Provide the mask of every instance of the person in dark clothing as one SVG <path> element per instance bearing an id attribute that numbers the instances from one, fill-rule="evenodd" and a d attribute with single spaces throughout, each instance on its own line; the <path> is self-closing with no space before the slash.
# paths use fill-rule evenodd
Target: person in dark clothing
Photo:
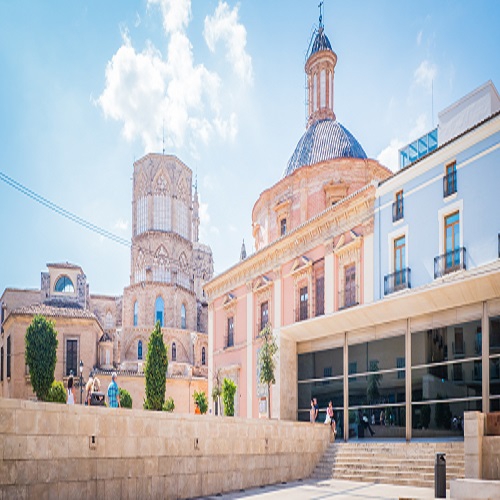
<path id="1" fill-rule="evenodd" d="M 359 410 L 358 413 L 358 418 L 361 425 L 362 423 L 363 428 L 369 430 L 371 436 L 374 436 L 375 433 L 371 427 L 368 416 L 366 414 L 362 414 L 361 410 Z"/>

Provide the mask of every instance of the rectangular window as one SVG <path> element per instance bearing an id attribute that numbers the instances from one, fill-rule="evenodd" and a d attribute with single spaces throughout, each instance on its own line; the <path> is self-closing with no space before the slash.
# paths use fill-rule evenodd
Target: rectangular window
<path id="1" fill-rule="evenodd" d="M 348 307 L 352 306 L 356 304 L 356 268 L 355 264 L 353 264 L 345 267 L 345 275 L 344 294 L 345 298 L 344 307 Z"/>
<path id="2" fill-rule="evenodd" d="M 445 269 L 448 271 L 460 266 L 460 226 L 459 211 L 445 217 L 445 258 Z"/>
<path id="3" fill-rule="evenodd" d="M 75 377 L 78 372 L 78 341 L 75 339 L 66 339 L 66 366 L 65 375 L 69 376 L 72 372 Z"/>
<path id="4" fill-rule="evenodd" d="M 315 310 L 316 316 L 324 315 L 324 276 L 316 278 L 316 297 Z"/>
<path id="5" fill-rule="evenodd" d="M 320 71 L 320 108 L 325 108 L 326 106 L 326 73 L 324 69 Z"/>
<path id="6" fill-rule="evenodd" d="M 299 319 L 300 321 L 304 320 L 308 318 L 308 290 L 307 286 L 305 287 L 300 288 L 300 300 L 299 315 Z"/>
<path id="7" fill-rule="evenodd" d="M 403 196 L 403 192 L 402 190 L 398 192 L 397 191 L 395 201 L 393 204 L 393 222 L 395 222 L 403 218 L 404 214 Z"/>
<path id="8" fill-rule="evenodd" d="M 229 317 L 227 320 L 227 343 L 226 347 L 229 347 L 234 346 L 234 317 Z"/>
<path id="9" fill-rule="evenodd" d="M 463 332 L 463 328 L 455 328 L 455 337 L 453 345 L 454 356 L 463 356 L 465 353 L 464 337 Z"/>
<path id="10" fill-rule="evenodd" d="M 3 345 L 0 349 L 0 381 L 3 381 L 4 377 L 4 350 Z"/>
<path id="11" fill-rule="evenodd" d="M 405 364 L 405 358 L 403 357 L 398 357 L 396 360 L 396 364 L 397 368 L 402 368 L 403 370 L 398 371 L 397 374 L 397 378 L 400 379 L 404 379 L 405 377 L 405 370 L 404 372 Z"/>
<path id="12" fill-rule="evenodd" d="M 6 377 L 9 378 L 11 377 L 11 338 L 9 335 L 7 338 L 6 344 L 7 342 L 6 349 Z"/>
<path id="13" fill-rule="evenodd" d="M 269 306 L 268 301 L 266 301 L 261 304 L 260 309 L 260 331 L 261 331 L 265 328 L 268 323 L 269 319 Z"/>
<path id="14" fill-rule="evenodd" d="M 324 367 L 323 370 L 323 377 L 325 378 L 332 377 L 332 367 Z M 323 385 L 327 385 L 331 382 L 328 380 L 324 380 L 323 383 Z"/>
<path id="15" fill-rule="evenodd" d="M 406 246 L 405 235 L 394 240 L 394 269 L 395 275 L 394 280 L 395 288 L 405 285 L 406 281 L 406 275 L 405 271 L 406 267 L 405 256 L 406 250 Z"/>
<path id="16" fill-rule="evenodd" d="M 457 180 L 456 163 L 454 162 L 448 165 L 447 164 L 445 171 L 445 175 L 443 179 L 443 196 L 446 197 L 457 192 Z"/>
<path id="17" fill-rule="evenodd" d="M 315 73 L 313 77 L 313 90 L 312 88 L 313 95 L 313 112 L 317 111 L 318 107 L 318 101 L 317 96 L 318 98 L 317 91 L 317 74 Z"/>
<path id="18" fill-rule="evenodd" d="M 282 236 L 286 235 L 287 226 L 287 222 L 286 218 L 282 218 L 280 222 L 280 235 Z"/>

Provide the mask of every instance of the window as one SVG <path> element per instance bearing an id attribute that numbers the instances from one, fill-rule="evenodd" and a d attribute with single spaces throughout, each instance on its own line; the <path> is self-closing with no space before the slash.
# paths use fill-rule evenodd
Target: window
<path id="1" fill-rule="evenodd" d="M 136 300 L 134 304 L 133 321 L 133 326 L 137 326 L 138 324 L 138 303 Z"/>
<path id="2" fill-rule="evenodd" d="M 397 368 L 401 368 L 404 369 L 405 367 L 405 358 L 403 357 L 398 357 L 396 360 L 396 364 Z M 405 371 L 403 370 L 401 370 L 397 372 L 397 378 L 400 379 L 404 379 L 405 377 Z"/>
<path id="3" fill-rule="evenodd" d="M 179 235 L 187 239 L 191 238 L 190 237 L 189 224 L 189 212 L 188 208 L 186 204 L 183 200 L 177 200 L 175 209 L 176 217 L 176 230 Z"/>
<path id="4" fill-rule="evenodd" d="M 348 307 L 352 306 L 356 304 L 356 268 L 355 264 L 353 264 L 345 267 L 345 285 L 344 283 L 345 298 L 344 307 Z"/>
<path id="5" fill-rule="evenodd" d="M 460 265 L 460 236 L 459 211 L 445 217 L 445 269 L 450 270 Z"/>
<path id="6" fill-rule="evenodd" d="M 55 285 L 54 290 L 55 292 L 64 293 L 74 293 L 74 286 L 70 278 L 66 276 L 61 276 L 57 281 Z"/>
<path id="7" fill-rule="evenodd" d="M 406 247 L 406 239 L 404 235 L 394 240 L 394 274 L 395 272 L 394 281 L 395 289 L 404 287 L 406 283 L 406 271 L 405 273 L 406 265 L 405 259 Z"/>
<path id="8" fill-rule="evenodd" d="M 109 310 L 106 314 L 105 321 L 105 329 L 112 329 L 114 325 L 114 321 L 112 313 Z"/>
<path id="9" fill-rule="evenodd" d="M 12 337 L 8 336 L 6 342 L 6 358 L 7 356 L 6 363 L 6 377 L 9 378 L 11 377 L 11 338 Z"/>
<path id="10" fill-rule="evenodd" d="M 324 276 L 316 278 L 316 293 L 315 310 L 316 316 L 324 315 Z"/>
<path id="11" fill-rule="evenodd" d="M 66 339 L 66 366 L 65 375 L 68 376 L 72 373 L 76 376 L 78 373 L 78 341 L 75 339 Z"/>
<path id="12" fill-rule="evenodd" d="M 307 286 L 300 288 L 299 307 L 299 319 L 300 321 L 304 320 L 308 318 L 308 290 Z"/>
<path id="13" fill-rule="evenodd" d="M 182 304 L 181 307 L 181 327 L 182 329 L 186 329 L 186 308 L 184 304 Z"/>
<path id="14" fill-rule="evenodd" d="M 163 327 L 164 325 L 164 302 L 161 296 L 156 299 L 155 306 L 155 323 L 159 321 L 160 322 L 160 326 Z"/>
<path id="15" fill-rule="evenodd" d="M 227 342 L 226 347 L 230 347 L 234 345 L 234 316 L 233 318 L 232 316 L 227 318 Z"/>
<path id="16" fill-rule="evenodd" d="M 402 190 L 398 192 L 397 191 L 395 201 L 393 204 L 393 222 L 395 222 L 402 219 L 404 215 L 403 195 L 403 191 Z"/>
<path id="17" fill-rule="evenodd" d="M 269 306 L 268 301 L 266 301 L 261 304 L 260 309 L 260 328 L 259 333 L 265 328 L 268 323 L 269 319 Z"/>
<path id="18" fill-rule="evenodd" d="M 176 361 L 176 344 L 174 341 L 172 344 L 172 361 Z"/>
<path id="19" fill-rule="evenodd" d="M 163 194 L 155 194 L 154 197 L 153 229 L 158 230 L 167 231 L 171 231 L 171 198 Z"/>
<path id="20" fill-rule="evenodd" d="M 445 171 L 445 175 L 443 179 L 443 196 L 446 197 L 457 192 L 457 185 L 456 166 L 456 162 L 454 162 L 448 165 L 447 164 Z"/>
<path id="21" fill-rule="evenodd" d="M 315 73 L 313 77 L 313 87 L 312 91 L 313 93 L 313 111 L 315 111 L 318 109 L 317 94 L 317 74 Z"/>
<path id="22" fill-rule="evenodd" d="M 206 351 L 205 347 L 202 347 L 201 360 L 201 362 L 203 366 L 206 365 Z"/>
<path id="23" fill-rule="evenodd" d="M 4 350 L 3 345 L 0 349 L 0 381 L 3 381 L 4 377 Z"/>
<path id="24" fill-rule="evenodd" d="M 455 357 L 463 357 L 465 353 L 464 336 L 463 332 L 463 328 L 459 327 L 461 328 L 455 328 L 454 330 L 454 334 L 455 336 L 453 346 L 453 350 Z"/>
<path id="25" fill-rule="evenodd" d="M 320 107 L 322 108 L 326 107 L 326 73 L 324 69 L 320 71 Z"/>
<path id="26" fill-rule="evenodd" d="M 287 227 L 287 222 L 286 218 L 282 218 L 280 222 L 280 235 L 282 236 L 286 235 Z"/>
<path id="27" fill-rule="evenodd" d="M 331 366 L 329 367 L 324 367 L 323 370 L 323 376 L 324 378 L 328 377 L 332 377 L 332 368 Z"/>
<path id="28" fill-rule="evenodd" d="M 136 219 L 136 234 L 140 234 L 144 232 L 149 228 L 147 228 L 148 210 L 148 200 L 147 196 L 143 196 L 137 200 Z"/>
<path id="29" fill-rule="evenodd" d="M 138 343 L 138 360 L 142 360 L 143 358 L 143 345 L 142 340 L 139 340 Z"/>
<path id="30" fill-rule="evenodd" d="M 357 373 L 357 362 L 349 362 L 348 367 L 348 375 L 352 375 Z M 356 381 L 356 377 L 353 377 L 349 379 L 352 381 Z"/>

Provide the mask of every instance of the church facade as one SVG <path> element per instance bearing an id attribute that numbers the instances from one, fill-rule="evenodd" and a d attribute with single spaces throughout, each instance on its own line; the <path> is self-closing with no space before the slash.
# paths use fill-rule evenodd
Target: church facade
<path id="1" fill-rule="evenodd" d="M 491 81 L 439 113 L 439 127 L 400 150 L 400 169 L 394 174 L 374 160 L 368 159 L 358 141 L 336 119 L 333 106 L 334 71 L 337 58 L 321 25 L 313 37 L 305 67 L 307 77 L 309 117 L 306 130 L 291 157 L 281 180 L 261 193 L 251 213 L 256 252 L 207 283 L 205 287 L 209 298 L 209 373 L 232 378 L 237 385 L 236 410 L 239 417 L 264 417 L 269 403 L 272 418 L 308 421 L 312 397 L 318 400 L 322 420 L 329 401 L 333 402 L 339 434 L 346 440 L 370 438 L 364 422 L 370 422 L 377 437 L 400 438 L 461 436 L 464 410 L 497 411 L 500 400 L 499 370 L 500 256 L 499 198 L 495 194 L 500 156 L 500 97 Z M 263 341 L 259 335 L 266 323 L 270 325 L 279 348 L 276 360 L 276 381 L 269 396 L 259 380 L 258 353 Z M 209 392 L 218 380 L 209 376 Z"/>
<path id="2" fill-rule="evenodd" d="M 144 396 L 144 366 L 149 336 L 158 321 L 161 325 L 169 360 L 167 396 L 173 396 L 177 411 L 193 411 L 192 394 L 195 390 L 207 392 L 208 348 L 207 323 L 208 309 L 202 285 L 213 276 L 213 259 L 210 247 L 199 242 L 199 207 L 197 190 L 192 192 L 192 171 L 176 157 L 162 154 L 149 154 L 134 163 L 130 284 L 119 297 L 91 294 L 85 273 L 80 266 L 67 263 L 47 264 L 48 272 L 42 272 L 40 290 L 23 290 L 7 288 L 0 298 L 2 333 L 0 340 L 1 365 L 0 395 L 4 397 L 24 398 L 33 397 L 28 368 L 24 361 L 24 334 L 35 314 L 41 314 L 54 321 L 59 340 L 55 380 L 64 380 L 72 373 L 78 376 L 81 360 L 84 367 L 84 380 L 91 371 L 104 382 L 108 381 L 111 371 L 116 370 L 120 378 L 120 384 L 131 393 L 135 407 L 141 407 Z"/>

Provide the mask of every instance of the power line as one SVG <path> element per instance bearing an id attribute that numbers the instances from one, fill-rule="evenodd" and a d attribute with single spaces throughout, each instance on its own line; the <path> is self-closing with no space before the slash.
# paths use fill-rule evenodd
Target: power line
<path id="1" fill-rule="evenodd" d="M 129 247 L 131 246 L 130 241 L 114 234 L 78 216 L 61 207 L 38 194 L 16 181 L 0 171 L 0 180 L 37 202 L 58 214 L 80 225 L 85 228 L 113 241 L 119 244 Z"/>

